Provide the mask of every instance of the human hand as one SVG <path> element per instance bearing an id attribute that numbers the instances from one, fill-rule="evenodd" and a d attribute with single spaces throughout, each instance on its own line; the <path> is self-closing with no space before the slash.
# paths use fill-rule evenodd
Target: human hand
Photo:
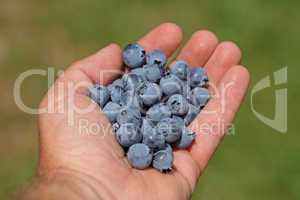
<path id="1" fill-rule="evenodd" d="M 170 174 L 163 174 L 153 169 L 139 170 L 134 169 L 128 164 L 123 150 L 117 142 L 111 129 L 99 129 L 96 134 L 81 134 L 78 123 L 81 119 L 85 119 L 91 124 L 98 124 L 102 127 L 110 127 L 110 123 L 100 109 L 95 109 L 86 114 L 74 113 L 74 126 L 68 125 L 68 110 L 74 110 L 73 106 L 83 108 L 87 107 L 92 103 L 86 95 L 86 87 L 80 87 L 72 97 L 73 101 L 66 100 L 71 98 L 68 94 L 58 95 L 60 85 L 75 84 L 80 82 L 108 84 L 117 77 L 113 75 L 98 76 L 108 70 L 123 71 L 121 51 L 119 45 L 111 44 L 93 55 L 75 63 L 65 71 L 64 75 L 59 77 L 41 103 L 40 108 L 46 108 L 53 103 L 55 112 L 41 114 L 39 119 L 40 135 L 40 148 L 39 175 L 50 180 L 54 177 L 63 177 L 72 184 L 77 184 L 75 193 L 84 197 L 85 192 L 89 195 L 103 199 L 189 199 L 196 186 L 198 179 L 219 145 L 225 133 L 223 126 L 229 126 L 239 108 L 247 89 L 249 82 L 249 73 L 244 67 L 239 65 L 241 53 L 238 47 L 232 42 L 219 42 L 213 33 L 206 31 L 199 31 L 194 33 L 175 59 L 185 60 L 193 66 L 204 66 L 207 70 L 212 85 L 210 89 L 215 95 L 189 127 L 196 133 L 195 143 L 187 150 L 174 150 L 174 168 Z M 179 46 L 182 38 L 182 33 L 179 27 L 170 23 L 166 23 L 157 27 L 140 39 L 138 43 L 148 51 L 160 48 L 167 56 L 171 56 Z M 57 108 L 62 109 L 66 112 L 56 112 Z M 215 128 L 204 130 L 203 126 Z M 221 121 L 222 127 L 216 127 Z M 69 101 L 75 104 L 70 106 Z"/>

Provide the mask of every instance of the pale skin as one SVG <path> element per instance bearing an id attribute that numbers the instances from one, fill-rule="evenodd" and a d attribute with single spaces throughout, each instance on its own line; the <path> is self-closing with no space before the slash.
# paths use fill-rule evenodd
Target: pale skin
<path id="1" fill-rule="evenodd" d="M 107 134 L 79 135 L 77 126 L 67 126 L 67 114 L 41 114 L 39 119 L 40 139 L 40 148 L 38 172 L 38 177 L 35 186 L 28 189 L 23 193 L 22 198 L 27 199 L 58 199 L 62 198 L 77 199 L 154 199 L 175 200 L 190 199 L 200 177 L 224 136 L 224 129 L 216 129 L 206 135 L 198 124 L 212 125 L 220 121 L 227 125 L 231 124 L 246 93 L 250 78 L 247 69 L 239 64 L 241 57 L 241 50 L 232 42 L 220 42 L 214 34 L 208 31 L 197 31 L 191 37 L 175 58 L 184 60 L 194 66 L 204 66 L 207 70 L 211 82 L 219 87 L 219 91 L 224 89 L 223 85 L 230 83 L 230 87 L 226 89 L 224 101 L 219 98 L 212 98 L 204 109 L 215 113 L 201 112 L 189 127 L 196 133 L 196 140 L 188 150 L 175 150 L 174 155 L 174 168 L 171 174 L 163 174 L 153 169 L 141 170 L 134 169 L 128 164 L 123 150 L 116 141 L 113 134 Z M 55 93 L 55 89 L 59 83 L 86 81 L 92 83 L 108 84 L 117 77 L 112 75 L 99 78 L 98 74 L 103 69 L 124 70 L 121 55 L 122 50 L 117 44 L 111 44 L 94 54 L 71 65 L 48 92 L 48 94 Z M 148 51 L 159 49 L 170 57 L 181 44 L 182 36 L 182 31 L 176 24 L 166 23 L 155 28 L 140 39 L 138 43 Z M 87 114 L 75 114 L 75 121 L 82 119 L 87 119 L 91 122 L 95 122 L 108 125 L 108 121 L 100 109 L 95 109 Z M 76 106 L 84 107 L 92 103 L 86 95 L 86 88 L 81 88 L 74 97 Z M 50 99 L 47 94 L 40 104 L 41 108 L 47 107 L 49 101 L 55 101 L 55 105 L 61 105 L 63 99 L 69 97 Z M 225 103 L 225 109 L 221 109 L 221 102 Z"/>

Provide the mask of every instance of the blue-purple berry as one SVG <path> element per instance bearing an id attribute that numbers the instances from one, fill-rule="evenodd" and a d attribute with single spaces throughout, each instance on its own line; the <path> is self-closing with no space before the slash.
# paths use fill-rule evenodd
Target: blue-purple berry
<path id="1" fill-rule="evenodd" d="M 143 104 L 143 105 L 147 106 L 151 106 L 157 103 L 161 100 L 162 96 L 162 93 L 160 87 L 156 83 L 146 82 L 139 88 L 138 89 L 138 94 Z"/>
<path id="2" fill-rule="evenodd" d="M 126 104 L 126 100 L 125 96 L 126 92 L 121 86 L 117 85 L 114 85 L 110 86 L 110 95 L 111 101 L 120 105 L 124 106 Z"/>
<path id="3" fill-rule="evenodd" d="M 147 64 L 152 65 L 154 64 L 162 68 L 164 67 L 167 62 L 167 60 L 166 56 L 162 51 L 158 50 L 154 50 L 154 51 L 147 53 L 146 58 L 146 62 Z"/>
<path id="4" fill-rule="evenodd" d="M 110 121 L 112 123 L 116 122 L 117 117 L 121 109 L 121 106 L 118 104 L 113 102 L 109 102 L 104 106 L 103 111 L 106 115 Z"/>
<path id="5" fill-rule="evenodd" d="M 209 91 L 205 88 L 195 87 L 197 88 L 194 88 L 191 92 L 191 101 L 193 104 L 194 105 L 201 108 L 206 105 L 206 104 L 208 101 L 210 97 Z"/>
<path id="6" fill-rule="evenodd" d="M 144 112 L 143 108 L 143 104 L 141 99 L 136 92 L 132 90 L 127 90 L 129 91 L 126 91 L 125 95 L 125 99 L 126 105 L 125 103 L 124 108 L 125 106 L 134 107 L 138 109 L 141 113 Z"/>
<path id="7" fill-rule="evenodd" d="M 162 71 L 160 67 L 158 65 L 152 64 L 153 65 L 149 64 L 147 64 L 143 66 L 143 75 L 145 78 L 147 80 L 151 82 L 157 82 L 161 79 L 162 75 Z"/>
<path id="8" fill-rule="evenodd" d="M 187 126 L 196 118 L 200 111 L 200 108 L 196 106 L 195 106 L 192 104 L 187 105 L 189 106 L 189 109 L 187 114 L 185 115 L 184 120 L 186 126 Z"/>
<path id="9" fill-rule="evenodd" d="M 140 126 L 142 121 L 142 117 L 140 111 L 137 107 L 133 106 L 124 106 L 126 107 L 122 108 L 117 116 L 117 122 L 122 125 L 123 124 L 129 123 L 133 123 L 136 127 L 138 127 Z"/>
<path id="10" fill-rule="evenodd" d="M 130 73 L 123 75 L 122 79 L 125 91 L 126 90 L 134 90 L 138 87 L 144 82 L 141 77 L 140 78 L 137 74 L 133 74 Z"/>
<path id="11" fill-rule="evenodd" d="M 170 96 L 174 94 L 181 94 L 182 92 L 182 82 L 179 78 L 174 75 L 170 74 L 168 74 L 160 79 L 160 86 L 162 91 L 166 96 Z"/>
<path id="12" fill-rule="evenodd" d="M 173 148 L 172 147 L 169 143 L 165 143 L 164 145 L 154 149 L 154 153 L 158 151 L 162 151 L 161 150 L 165 151 L 169 151 L 171 154 L 173 152 Z"/>
<path id="13" fill-rule="evenodd" d="M 182 116 L 186 114 L 187 113 L 189 108 L 188 106 L 188 102 L 182 95 L 178 94 L 174 94 L 168 99 L 167 104 L 172 113 L 173 114 Z"/>
<path id="14" fill-rule="evenodd" d="M 166 142 L 170 143 L 174 143 L 175 142 L 179 139 L 180 139 L 182 130 L 181 130 L 182 128 L 176 119 L 172 118 L 164 118 L 158 123 L 156 127 L 156 131 L 165 136 L 165 138 Z"/>
<path id="15" fill-rule="evenodd" d="M 142 138 L 142 134 L 135 124 L 131 123 L 124 123 L 126 124 L 121 124 L 119 129 L 118 129 L 116 133 L 117 139 L 118 142 L 124 147 L 129 147 L 134 144 L 141 142 Z"/>
<path id="16" fill-rule="evenodd" d="M 166 173 L 172 170 L 173 160 L 173 152 L 171 152 L 167 150 L 160 150 L 162 151 L 157 151 L 153 156 L 153 161 L 152 166 L 159 171 L 163 173 Z"/>
<path id="17" fill-rule="evenodd" d="M 90 88 L 89 89 L 88 94 L 91 99 L 100 105 L 101 108 L 103 108 L 108 101 L 110 97 L 110 93 L 108 89 L 104 86 L 97 84 Z"/>
<path id="18" fill-rule="evenodd" d="M 171 74 L 172 74 L 183 80 L 187 80 L 189 75 L 189 68 L 188 64 L 185 61 L 180 60 L 176 61 L 171 67 L 171 71 L 170 69 Z"/>
<path id="19" fill-rule="evenodd" d="M 153 158 L 152 151 L 147 145 L 140 143 L 136 143 L 138 144 L 133 144 L 129 149 L 127 153 L 127 156 L 128 160 L 132 167 L 139 169 L 144 169 L 150 166 L 152 162 L 152 156 Z"/>
<path id="20" fill-rule="evenodd" d="M 143 134 L 143 143 L 147 145 L 148 146 L 153 149 L 157 148 L 161 148 L 165 146 L 165 136 L 158 132 L 157 132 L 152 123 L 150 120 L 144 119 L 143 122 L 141 130 Z"/>
<path id="21" fill-rule="evenodd" d="M 191 131 L 191 130 L 186 127 L 183 127 L 181 137 L 176 143 L 176 147 L 181 149 L 185 149 L 191 146 L 191 145 L 195 138 L 195 133 Z"/>
<path id="22" fill-rule="evenodd" d="M 138 44 L 130 44 L 126 46 L 123 51 L 123 60 L 126 65 L 130 68 L 134 68 L 141 67 L 145 62 L 146 56 L 146 52 L 143 47 Z"/>
<path id="23" fill-rule="evenodd" d="M 139 67 L 139 68 L 132 69 L 130 72 L 131 74 L 135 74 L 141 79 L 144 81 L 146 80 L 145 75 L 144 77 L 144 72 L 143 67 Z"/>
<path id="24" fill-rule="evenodd" d="M 196 67 L 198 68 L 193 68 L 190 73 L 190 84 L 193 88 L 196 87 L 203 87 L 207 84 L 208 80 L 208 77 L 205 69 L 200 67 Z"/>
<path id="25" fill-rule="evenodd" d="M 168 106 L 162 103 L 158 103 L 149 108 L 147 112 L 146 113 L 146 117 L 152 121 L 152 122 L 157 123 L 161 120 L 165 118 L 167 118 L 171 117 L 171 111 Z"/>

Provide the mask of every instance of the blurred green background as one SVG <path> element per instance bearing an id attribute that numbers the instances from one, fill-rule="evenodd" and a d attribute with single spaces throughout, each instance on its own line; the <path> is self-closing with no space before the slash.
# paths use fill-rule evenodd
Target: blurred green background
<path id="1" fill-rule="evenodd" d="M 14 81 L 21 72 L 33 68 L 45 69 L 50 66 L 59 69 L 65 68 L 72 62 L 92 53 L 111 42 L 116 42 L 122 45 L 135 40 L 153 27 L 163 22 L 172 21 L 183 27 L 185 42 L 194 31 L 201 29 L 208 29 L 215 32 L 221 40 L 231 40 L 237 42 L 243 51 L 243 64 L 247 66 L 252 75 L 252 86 L 266 76 L 283 67 L 288 66 L 288 84 L 280 87 L 288 87 L 288 133 L 282 134 L 265 125 L 256 118 L 250 108 L 249 94 L 236 119 L 236 134 L 227 137 L 200 181 L 192 199 L 208 199 L 212 200 L 225 199 L 268 199 L 272 200 L 287 199 L 292 200 L 300 199 L 300 137 L 296 128 L 299 118 L 295 115 L 300 102 L 299 94 L 300 79 L 296 76 L 300 73 L 299 65 L 300 1 L 261 0 L 211 1 L 195 0 L 191 1 L 169 0 L 162 1 L 156 0 L 149 1 L 53 0 L 0 0 L 0 87 L 2 92 L 0 107 L 0 159 L 0 199 L 5 199 L 29 180 L 34 174 L 37 161 L 37 128 L 36 117 L 22 112 L 15 105 L 12 94 Z M 47 81 L 40 77 L 34 77 L 25 81 L 22 87 L 22 95 L 27 105 L 37 106 L 42 96 L 47 90 Z M 274 86 L 261 92 L 255 96 L 255 108 L 270 117 L 274 116 Z"/>

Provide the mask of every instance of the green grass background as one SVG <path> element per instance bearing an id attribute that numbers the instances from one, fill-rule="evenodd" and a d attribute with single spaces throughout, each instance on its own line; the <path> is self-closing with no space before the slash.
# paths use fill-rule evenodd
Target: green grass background
<path id="1" fill-rule="evenodd" d="M 28 115 L 20 111 L 13 101 L 12 91 L 15 78 L 26 69 L 54 67 L 58 69 L 66 68 L 72 62 L 93 52 L 111 42 L 116 42 L 122 45 L 135 40 L 153 27 L 163 22 L 172 21 L 183 27 L 185 42 L 194 31 L 201 29 L 208 29 L 215 32 L 221 40 L 229 40 L 237 42 L 243 51 L 243 64 L 247 66 L 252 75 L 252 86 L 264 77 L 283 67 L 288 66 L 288 84 L 280 87 L 288 87 L 288 132 L 284 134 L 278 133 L 258 120 L 251 111 L 249 95 L 245 100 L 236 120 L 236 134 L 227 137 L 201 179 L 192 199 L 207 199 L 211 200 L 228 199 L 265 199 L 276 200 L 286 199 L 293 200 L 300 199 L 300 134 L 296 126 L 300 119 L 296 114 L 299 103 L 299 65 L 300 1 L 292 0 L 247 0 L 208 1 L 200 0 L 131 1 L 73 0 L 0 0 L 0 87 L 1 91 L 0 110 L 0 199 L 7 198 L 25 183 L 27 183 L 34 174 L 37 161 L 37 129 L 36 116 Z M 21 92 L 27 105 L 36 106 L 47 89 L 46 79 L 35 77 L 25 81 Z M 256 109 L 270 117 L 274 116 L 274 86 L 256 95 L 255 102 Z"/>

